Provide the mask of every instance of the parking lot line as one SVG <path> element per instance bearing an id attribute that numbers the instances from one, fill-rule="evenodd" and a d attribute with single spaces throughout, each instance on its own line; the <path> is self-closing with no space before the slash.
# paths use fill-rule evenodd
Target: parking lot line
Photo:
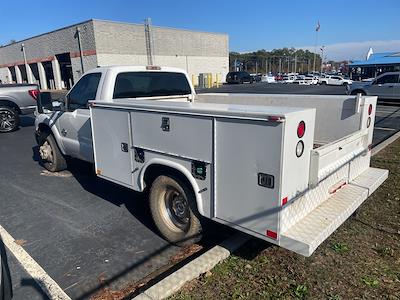
<path id="1" fill-rule="evenodd" d="M 2 239 L 4 244 L 17 260 L 29 275 L 31 276 L 47 295 L 50 299 L 65 300 L 72 300 L 62 289 L 44 270 L 22 247 L 16 243 L 14 238 L 0 225 L 0 235 Z"/>

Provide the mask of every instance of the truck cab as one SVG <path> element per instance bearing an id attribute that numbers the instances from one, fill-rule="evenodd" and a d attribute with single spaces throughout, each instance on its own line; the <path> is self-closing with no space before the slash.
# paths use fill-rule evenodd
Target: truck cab
<path id="1" fill-rule="evenodd" d="M 373 80 L 368 82 L 358 82 L 351 85 L 347 87 L 347 94 L 354 95 L 360 94 L 365 95 L 371 95 L 378 96 L 378 99 L 400 99 L 400 72 L 389 72 L 382 74 Z"/>
<path id="2" fill-rule="evenodd" d="M 55 159 L 53 148 L 57 147 L 63 156 L 69 156 L 93 163 L 93 149 L 91 131 L 89 106 L 91 101 L 100 99 L 105 102 L 115 99 L 128 98 L 167 101 L 192 101 L 196 93 L 186 73 L 181 69 L 152 66 L 112 66 L 110 67 L 99 67 L 84 74 L 68 93 L 65 97 L 44 107 L 40 105 L 39 110 L 35 123 L 36 136 L 40 149 L 41 158 L 45 161 Z M 54 170 L 66 167 L 64 162 L 58 166 L 56 161 L 43 164 L 45 167 Z M 45 141 L 50 134 L 54 141 Z"/>

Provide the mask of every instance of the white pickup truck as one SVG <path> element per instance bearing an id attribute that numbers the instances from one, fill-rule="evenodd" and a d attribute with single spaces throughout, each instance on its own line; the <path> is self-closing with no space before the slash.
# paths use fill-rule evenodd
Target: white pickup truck
<path id="1" fill-rule="evenodd" d="M 326 75 L 324 76 L 319 78 L 319 84 L 324 85 L 333 85 L 346 86 L 352 84 L 352 80 L 344 78 L 344 77 L 336 75 Z"/>
<path id="2" fill-rule="evenodd" d="M 321 243 L 347 219 L 388 176 L 388 171 L 370 167 L 370 151 L 375 117 L 376 97 L 287 95 L 221 94 L 196 94 L 185 73 L 176 69 L 118 67 L 93 70 L 84 76 L 68 94 L 64 110 L 39 114 L 36 121 L 37 137 L 45 167 L 54 172 L 66 167 L 64 156 L 71 156 L 94 162 L 96 174 L 100 177 L 137 191 L 149 190 L 150 209 L 155 223 L 163 236 L 172 243 L 185 244 L 198 240 L 201 235 L 203 218 L 210 219 L 309 257 Z M 93 86 L 90 90 L 77 105 L 75 93 L 87 90 L 87 86 Z M 84 89 L 77 89 L 82 81 L 90 75 L 94 76 Z M 167 77 L 171 79 L 167 86 L 163 86 Z M 139 90 L 132 90 L 132 85 Z"/>

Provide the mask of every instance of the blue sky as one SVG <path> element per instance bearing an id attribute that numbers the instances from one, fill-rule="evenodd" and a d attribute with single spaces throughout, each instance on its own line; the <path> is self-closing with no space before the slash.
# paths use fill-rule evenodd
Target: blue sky
<path id="1" fill-rule="evenodd" d="M 169 0 L 125 0 L 102 1 L 88 0 L 69 0 L 59 1 L 51 0 L 17 1 L 1 1 L 1 18 L 0 43 L 6 43 L 12 39 L 18 40 L 92 18 L 138 23 L 142 23 L 145 17 L 150 17 L 155 25 L 215 32 L 229 33 L 230 41 L 230 50 L 239 52 L 286 47 L 298 47 L 313 48 L 315 43 L 315 27 L 318 20 L 320 21 L 319 45 L 325 45 L 328 59 L 354 59 L 361 58 L 371 45 L 375 51 L 400 51 L 400 35 L 399 26 L 400 0 L 371 0 L 345 1 L 341 0 L 269 1 L 239 1 L 229 0 L 219 1 L 203 0 L 199 1 Z"/>

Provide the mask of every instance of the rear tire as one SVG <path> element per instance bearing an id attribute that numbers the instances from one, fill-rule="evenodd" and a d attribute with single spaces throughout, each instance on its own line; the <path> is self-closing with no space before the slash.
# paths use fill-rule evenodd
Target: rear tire
<path id="1" fill-rule="evenodd" d="M 0 133 L 5 133 L 15 131 L 18 127 L 19 129 L 20 120 L 18 112 L 13 108 L 8 106 L 0 106 Z"/>
<path id="2" fill-rule="evenodd" d="M 202 227 L 199 219 L 200 217 L 196 209 L 194 192 L 186 183 L 174 176 L 167 176 L 161 175 L 156 178 L 151 186 L 149 198 L 151 214 L 156 225 L 161 234 L 167 241 L 180 246 L 185 246 L 193 244 L 201 239 L 201 235 Z"/>
<path id="3" fill-rule="evenodd" d="M 61 171 L 66 169 L 67 167 L 66 161 L 57 144 L 52 134 L 46 134 L 40 138 L 39 145 L 39 150 L 41 161 L 41 165 L 51 172 L 56 172 Z"/>

